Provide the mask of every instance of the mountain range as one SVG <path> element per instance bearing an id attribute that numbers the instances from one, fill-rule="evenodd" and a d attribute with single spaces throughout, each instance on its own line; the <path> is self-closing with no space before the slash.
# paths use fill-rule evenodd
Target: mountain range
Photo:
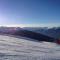
<path id="1" fill-rule="evenodd" d="M 46 27 L 24 27 L 24 29 L 35 32 L 43 34 L 54 38 L 60 38 L 60 27 L 54 27 L 50 28 Z"/>

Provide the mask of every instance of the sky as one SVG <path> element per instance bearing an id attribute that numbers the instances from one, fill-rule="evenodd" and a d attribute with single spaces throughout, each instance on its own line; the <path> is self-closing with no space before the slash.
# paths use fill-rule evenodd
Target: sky
<path id="1" fill-rule="evenodd" d="M 50 27 L 55 26 L 60 26 L 60 0 L 0 0 L 0 25 L 4 25 L 17 26 L 22 26 L 20 27 L 25 26 L 32 26 L 30 27 L 38 26 L 36 27 L 40 26 L 44 26 L 42 27 L 46 26 Z"/>

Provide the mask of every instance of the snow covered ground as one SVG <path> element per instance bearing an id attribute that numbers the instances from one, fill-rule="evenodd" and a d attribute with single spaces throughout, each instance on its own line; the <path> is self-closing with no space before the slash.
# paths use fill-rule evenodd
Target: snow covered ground
<path id="1" fill-rule="evenodd" d="M 60 60 L 60 46 L 54 43 L 46 42 L 36 42 L 25 39 L 21 38 L 18 38 L 6 36 L 0 35 L 0 60 Z"/>

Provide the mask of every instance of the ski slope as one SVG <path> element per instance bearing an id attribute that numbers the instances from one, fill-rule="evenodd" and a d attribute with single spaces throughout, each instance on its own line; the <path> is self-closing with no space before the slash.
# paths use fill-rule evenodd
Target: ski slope
<path id="1" fill-rule="evenodd" d="M 0 35 L 0 60 L 60 60 L 60 46 L 54 43 L 46 42 L 38 42 L 30 41 L 29 39 L 23 38 L 19 37 L 21 38 L 17 38 L 9 36 Z"/>

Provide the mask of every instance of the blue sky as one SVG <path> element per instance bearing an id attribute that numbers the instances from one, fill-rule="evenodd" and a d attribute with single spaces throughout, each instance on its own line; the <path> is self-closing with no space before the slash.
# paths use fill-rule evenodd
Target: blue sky
<path id="1" fill-rule="evenodd" d="M 59 22 L 60 24 L 60 0 L 0 0 L 0 25 L 14 25 L 29 26 L 60 26 Z"/>

